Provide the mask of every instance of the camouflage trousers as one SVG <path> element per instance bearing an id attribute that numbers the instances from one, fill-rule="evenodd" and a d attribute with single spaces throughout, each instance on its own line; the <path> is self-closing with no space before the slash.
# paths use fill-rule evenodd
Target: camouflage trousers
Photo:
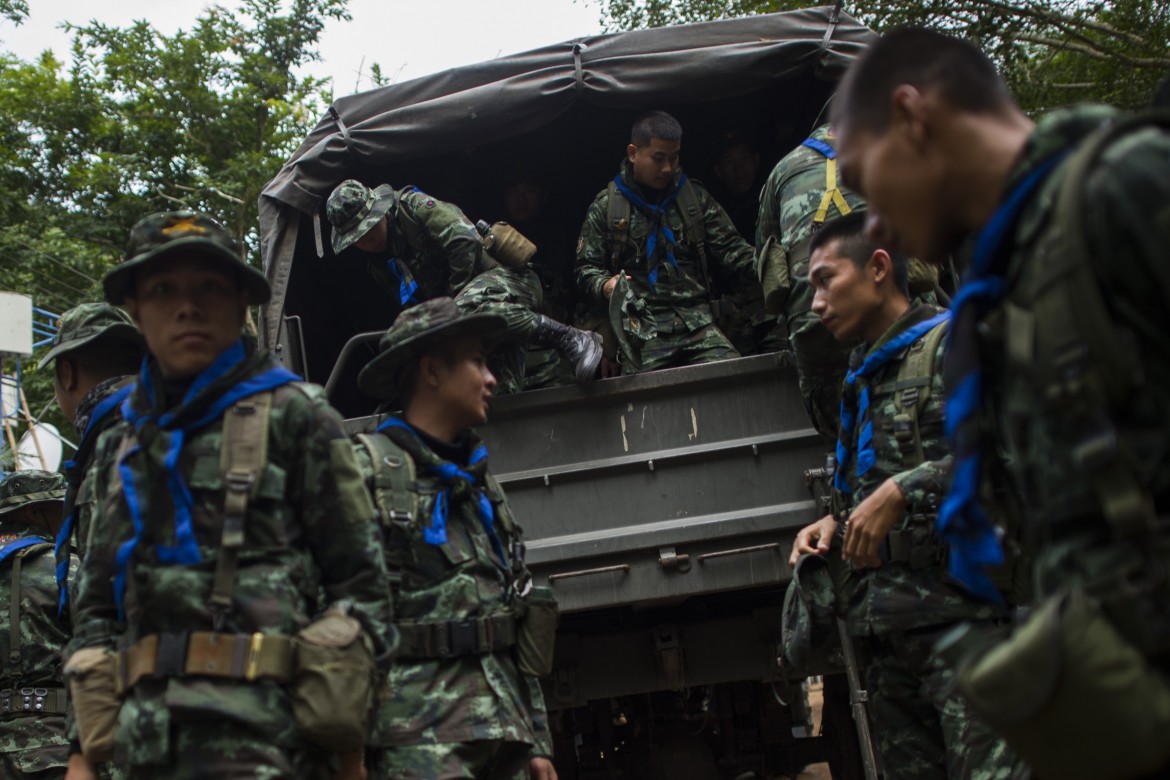
<path id="1" fill-rule="evenodd" d="M 51 745 L 4 753 L 0 753 L 0 777 L 4 780 L 59 780 L 65 776 L 69 758 L 69 745 Z"/>
<path id="2" fill-rule="evenodd" d="M 1021 780 L 1030 776 L 1029 770 L 989 728 L 976 719 L 970 707 L 955 689 L 953 669 L 931 653 L 933 644 L 952 627 L 948 625 L 920 630 L 860 638 L 866 658 L 865 674 L 876 748 L 883 766 L 885 780 Z"/>
<path id="3" fill-rule="evenodd" d="M 188 721 L 170 728 L 170 761 L 168 765 L 145 764 L 127 766 L 125 776 L 131 780 L 268 780 L 329 780 L 335 773 L 335 768 L 330 766 L 330 756 L 312 748 L 293 751 L 250 738 L 247 732 L 242 732 L 239 723 L 214 721 Z"/>
<path id="4" fill-rule="evenodd" d="M 641 365 L 639 369 L 623 349 L 619 352 L 622 374 L 631 374 L 674 367 L 686 366 L 739 357 L 739 354 L 719 328 L 714 324 L 709 324 L 690 333 L 684 327 L 677 327 L 671 332 L 661 331 L 641 344 L 639 355 Z"/>
<path id="5" fill-rule="evenodd" d="M 835 447 L 838 437 L 841 390 L 848 368 L 849 348 L 841 344 L 821 323 L 818 317 L 810 312 L 789 319 L 789 345 L 794 357 L 801 394 L 814 427 L 828 446 Z"/>
<path id="6" fill-rule="evenodd" d="M 481 273 L 459 292 L 455 300 L 460 309 L 466 313 L 486 313 L 502 317 L 506 321 L 507 331 L 503 341 L 489 356 L 488 365 L 498 382 L 496 394 L 516 393 L 524 388 L 527 345 L 536 328 L 538 312 L 543 302 L 543 293 L 539 279 L 529 267 L 519 271 L 500 266 Z"/>
<path id="7" fill-rule="evenodd" d="M 554 349 L 538 348 L 531 348 L 527 351 L 525 370 L 524 389 L 529 390 L 556 387 L 575 383 L 573 366 L 569 362 L 561 353 Z"/>
<path id="8" fill-rule="evenodd" d="M 485 780 L 527 780 L 531 749 L 527 743 L 498 740 L 481 740 L 469 742 L 412 745 L 367 751 L 367 768 L 369 780 L 451 780 L 462 779 Z"/>

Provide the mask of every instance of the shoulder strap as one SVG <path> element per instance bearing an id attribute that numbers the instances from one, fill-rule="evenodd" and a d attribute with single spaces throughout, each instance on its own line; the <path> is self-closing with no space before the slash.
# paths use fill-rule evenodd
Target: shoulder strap
<path id="1" fill-rule="evenodd" d="M 849 215 L 853 208 L 849 206 L 839 188 L 837 173 L 836 152 L 829 144 L 814 138 L 808 138 L 801 145 L 816 151 L 826 158 L 826 188 L 814 217 L 813 225 L 818 227 L 826 221 L 829 205 L 835 205 L 841 216 Z"/>
<path id="2" fill-rule="evenodd" d="M 417 518 L 419 499 L 416 484 L 416 466 L 413 459 L 407 452 L 385 435 L 358 434 L 356 438 L 369 453 L 373 467 L 375 504 L 382 522 L 401 519 L 411 521 Z"/>
<path id="3" fill-rule="evenodd" d="M 1135 116 L 1096 131 L 1069 157 L 1056 197 L 1054 213 L 1056 237 L 1054 246 L 1043 255 L 1034 315 L 1037 374 L 1046 399 L 1085 435 L 1071 455 L 1092 483 L 1103 512 L 1113 529 L 1125 538 L 1146 534 L 1157 523 L 1154 505 L 1139 476 L 1120 451 L 1118 431 L 1101 409 L 1123 407 L 1133 388 L 1145 381 L 1141 358 L 1128 333 L 1117 326 L 1107 308 L 1087 242 L 1085 192 L 1087 181 L 1105 150 L 1118 139 L 1140 128 L 1159 127 L 1165 132 L 1170 126 L 1170 115 Z"/>
<path id="4" fill-rule="evenodd" d="M 711 287 L 705 243 L 705 225 L 696 189 L 689 178 L 684 183 L 678 195 L 676 202 L 683 218 L 685 234 L 690 242 L 696 247 L 699 257 L 701 273 L 710 293 Z"/>
<path id="5" fill-rule="evenodd" d="M 270 414 L 274 391 L 267 391 L 243 398 L 227 410 L 224 417 L 221 450 L 221 467 L 225 488 L 223 525 L 210 604 L 216 631 L 221 630 L 223 622 L 232 605 L 239 550 L 244 544 L 244 525 L 249 503 L 259 489 L 261 478 L 267 464 Z"/>
<path id="6" fill-rule="evenodd" d="M 621 270 L 622 261 L 621 254 L 625 247 L 628 234 L 632 206 L 628 199 L 620 192 L 615 181 L 611 180 L 607 186 L 607 216 L 606 221 L 608 252 L 608 259 L 611 271 Z"/>
<path id="7" fill-rule="evenodd" d="M 11 681 L 15 679 L 19 673 L 22 657 L 20 624 L 21 578 L 22 560 L 26 555 L 50 549 L 53 545 L 35 537 L 27 537 L 9 544 L 0 551 L 0 561 L 11 556 L 12 564 L 10 579 L 10 595 L 8 615 L 9 627 L 9 657 L 4 679 Z"/>
<path id="8" fill-rule="evenodd" d="M 936 326 L 908 348 L 906 355 L 900 363 L 892 388 L 887 385 L 882 390 L 893 390 L 895 397 L 894 435 L 903 456 L 915 464 L 921 463 L 925 457 L 920 429 L 920 417 L 931 395 L 933 382 L 935 358 L 940 344 L 949 331 L 950 320 Z"/>

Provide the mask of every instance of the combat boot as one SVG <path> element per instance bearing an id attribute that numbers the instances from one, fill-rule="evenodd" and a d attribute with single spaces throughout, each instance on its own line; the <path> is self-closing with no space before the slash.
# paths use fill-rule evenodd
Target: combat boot
<path id="1" fill-rule="evenodd" d="M 537 326 L 532 338 L 533 342 L 538 346 L 553 348 L 559 352 L 574 366 L 575 378 L 578 383 L 587 383 L 593 380 L 597 372 L 602 355 L 602 337 L 598 333 L 585 331 L 563 324 L 544 315 L 538 315 Z"/>

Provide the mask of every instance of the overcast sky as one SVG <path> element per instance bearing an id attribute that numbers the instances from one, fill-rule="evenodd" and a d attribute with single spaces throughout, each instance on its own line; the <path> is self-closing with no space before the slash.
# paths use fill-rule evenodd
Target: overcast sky
<path id="1" fill-rule="evenodd" d="M 349 0 L 352 22 L 328 22 L 319 45 L 323 60 L 307 69 L 312 76 L 333 78 L 335 97 L 370 88 L 369 63 L 377 62 L 386 76 L 399 81 L 599 32 L 599 0 Z M 119 27 L 144 17 L 167 35 L 189 25 L 209 4 L 209 0 L 98 0 L 30 0 L 30 16 L 19 28 L 6 20 L 0 21 L 0 48 L 28 61 L 46 49 L 52 49 L 59 59 L 68 60 L 69 39 L 58 27 L 63 21 L 82 24 L 92 19 Z M 230 8 L 238 7 L 238 0 L 219 0 L 218 4 Z"/>

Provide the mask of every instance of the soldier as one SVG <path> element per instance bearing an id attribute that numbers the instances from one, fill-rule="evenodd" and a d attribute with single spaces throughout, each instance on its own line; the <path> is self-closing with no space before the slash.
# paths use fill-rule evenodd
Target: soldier
<path id="1" fill-rule="evenodd" d="M 833 543 L 841 543 L 843 558 L 855 565 L 848 587 L 847 623 L 850 635 L 861 639 L 876 744 L 887 780 L 934 778 L 941 780 L 1008 778 L 1022 772 L 1003 743 L 971 716 L 969 704 L 954 690 L 953 671 L 929 654 L 934 642 L 961 620 L 988 622 L 1004 616 L 1002 610 L 961 590 L 946 580 L 945 548 L 932 530 L 951 460 L 943 432 L 943 371 L 949 311 L 908 301 L 908 259 L 865 240 L 863 213 L 855 213 L 828 223 L 812 238 L 808 281 L 814 292 L 812 310 L 837 339 L 862 342 L 852 354 L 843 394 L 834 505 L 842 508 L 843 524 L 831 514 L 801 531 L 795 539 L 791 564 L 802 554 L 826 554 Z"/>
<path id="2" fill-rule="evenodd" d="M 310 663 L 323 654 L 321 634 L 332 634 L 336 653 L 365 652 L 365 663 L 337 664 L 360 672 L 347 682 L 362 697 L 371 696 L 372 653 L 384 662 L 395 645 L 388 582 L 373 523 L 374 511 L 338 414 L 327 405 L 321 389 L 298 381 L 242 331 L 248 306 L 266 303 L 271 292 L 265 276 L 242 261 L 237 244 L 217 222 L 193 211 L 149 215 L 132 228 L 125 259 L 102 280 L 107 302 L 125 305 L 150 351 L 132 393 L 119 409 L 123 420 L 100 436 L 91 473 L 96 511 L 74 601 L 76 630 L 66 671 L 86 683 L 90 674 L 109 675 L 107 695 L 120 697 L 120 713 L 110 697 L 88 704 L 72 690 L 83 750 L 92 761 L 107 749 L 99 736 L 113 732 L 113 755 L 133 778 L 327 777 L 329 763 L 341 763 L 340 777 L 358 777 L 365 734 L 364 708 L 326 713 L 338 723 L 330 744 L 310 711 L 328 706 L 337 678 Z"/>
<path id="3" fill-rule="evenodd" d="M 1031 557 L 1038 599 L 1037 618 L 994 655 L 1004 673 L 1029 681 L 1028 636 L 1039 637 L 1035 657 L 1061 666 L 1060 678 L 1027 711 L 1003 705 L 1011 685 L 987 689 L 981 705 L 1018 749 L 1042 777 L 1135 777 L 1170 766 L 1170 688 L 1170 581 L 1164 576 L 1170 560 L 1170 356 L 1165 347 L 1170 290 L 1165 251 L 1170 242 L 1170 132 L 1153 122 L 1131 121 L 1107 107 L 1085 106 L 1056 111 L 1034 122 L 1018 109 L 992 63 L 969 42 L 917 28 L 888 33 L 865 53 L 844 80 L 833 111 L 843 175 L 870 200 L 869 232 L 925 258 L 940 259 L 971 231 L 979 231 L 970 275 L 957 297 L 947 376 L 948 427 L 954 434 L 955 477 L 938 522 L 952 549 L 952 574 L 978 592 L 995 597 L 985 569 L 1003 558 L 999 535 L 979 505 L 992 493 L 980 488 L 1010 485 L 1021 495 L 1026 557 Z M 1084 663 L 1090 650 L 1109 661 L 1108 669 Z M 1083 630 L 1074 641 L 1064 632 L 1079 622 Z"/>
<path id="4" fill-rule="evenodd" d="M 738 234 L 726 213 L 702 186 L 688 179 L 679 165 L 682 130 L 676 119 L 660 110 L 643 115 L 634 123 L 620 172 L 590 206 L 578 240 L 576 278 L 589 305 L 608 307 L 619 345 L 623 374 L 738 357 L 738 353 L 717 325 L 712 303 L 714 281 L 721 281 L 733 289 L 747 289 L 759 283 L 752 270 L 752 248 Z M 728 278 L 714 279 L 718 272 Z"/>
<path id="5" fill-rule="evenodd" d="M 817 230 L 828 220 L 847 215 L 864 206 L 863 198 L 841 185 L 837 177 L 833 134 L 829 124 L 817 128 L 808 139 L 778 162 L 765 182 L 760 198 L 756 237 L 758 271 L 764 286 L 767 307 L 786 321 L 789 345 L 794 357 L 802 396 L 815 428 L 830 447 L 836 441 L 840 390 L 846 371 L 849 347 L 836 340 L 811 310 L 813 293 L 808 281 L 809 242 Z"/>
<path id="6" fill-rule="evenodd" d="M 0 689 L 0 776 L 10 780 L 64 778 L 69 759 L 69 747 L 66 730 L 66 697 L 61 674 L 60 655 L 70 637 L 69 617 L 59 615 L 53 558 L 49 554 L 61 522 L 61 510 L 66 487 L 62 475 L 34 470 L 12 472 L 0 482 L 0 602 L 9 605 L 6 628 L 0 634 L 0 656 L 5 660 Z M 77 558 L 69 555 L 65 566 L 76 569 Z"/>
<path id="7" fill-rule="evenodd" d="M 503 392 L 514 393 L 524 388 L 524 352 L 530 342 L 559 350 L 574 365 L 576 381 L 587 382 L 594 378 L 601 358 L 600 338 L 536 313 L 543 302 L 539 279 L 530 269 L 495 266 L 486 270 L 481 235 L 457 206 L 427 196 L 413 186 L 396 193 L 388 184 L 371 189 L 356 180 L 347 180 L 334 189 L 327 203 L 327 215 L 334 228 L 331 244 L 336 255 L 353 246 L 366 253 L 371 275 L 388 289 L 396 305 L 407 307 L 439 296 L 454 295 L 464 311 L 492 311 L 508 320 L 508 347 L 496 364 L 504 378 Z"/>
<path id="8" fill-rule="evenodd" d="M 63 523 L 56 541 L 55 553 L 60 604 L 63 611 L 68 598 L 69 557 L 73 550 L 83 558 L 92 516 L 92 485 L 84 485 L 98 437 L 119 420 L 118 407 L 129 394 L 144 353 L 141 336 L 125 313 L 106 303 L 85 303 L 62 314 L 51 348 L 40 361 L 40 366 L 53 365 L 55 397 L 62 413 L 73 421 L 81 438 L 75 455 L 66 465 L 67 489 Z M 71 730 L 70 780 L 92 777 L 94 769 L 88 765 L 76 743 L 76 733 Z M 116 769 L 107 766 L 106 774 L 118 774 Z"/>
<path id="9" fill-rule="evenodd" d="M 389 679 L 390 697 L 380 709 L 371 740 L 376 749 L 367 759 L 372 778 L 435 780 L 462 778 L 555 780 L 550 734 L 540 686 L 518 642 L 533 626 L 532 582 L 524 561 L 524 544 L 502 489 L 488 471 L 487 451 L 472 427 L 485 423 L 495 381 L 485 362 L 488 351 L 507 332 L 504 320 L 492 314 L 464 314 L 449 297 L 432 299 L 401 313 L 381 342 L 382 350 L 359 374 L 359 387 L 372 397 L 401 400 L 405 413 L 387 419 L 373 435 L 359 435 L 359 461 L 379 508 L 388 567 L 394 578 L 400 648 Z M 542 637 L 551 655 L 552 631 Z"/>
<path id="10" fill-rule="evenodd" d="M 728 131 L 721 136 L 717 145 L 712 171 L 719 186 L 713 187 L 711 191 L 732 220 L 741 236 L 751 244 L 755 241 L 757 213 L 760 193 L 760 156 L 756 147 L 745 134 L 735 131 Z"/>

